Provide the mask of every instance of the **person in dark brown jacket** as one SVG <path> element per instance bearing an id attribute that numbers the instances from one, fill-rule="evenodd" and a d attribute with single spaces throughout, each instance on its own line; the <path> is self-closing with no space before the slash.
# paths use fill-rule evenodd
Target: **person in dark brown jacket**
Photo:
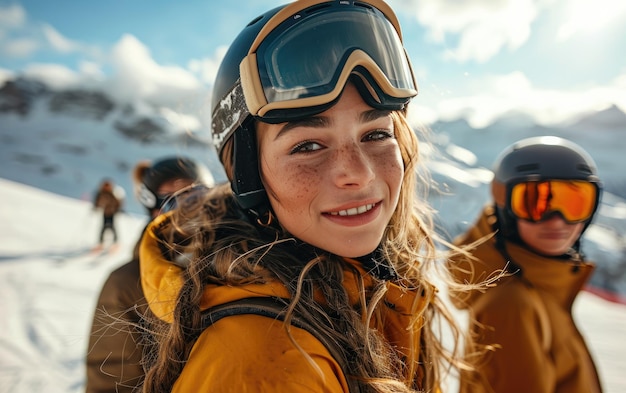
<path id="1" fill-rule="evenodd" d="M 472 260 L 456 261 L 458 282 L 479 282 L 502 271 L 508 273 L 498 279 L 492 288 L 463 293 L 451 293 L 451 300 L 458 308 L 467 309 L 477 323 L 471 326 L 477 343 L 493 346 L 493 350 L 477 368 L 476 372 L 461 373 L 460 393 L 601 393 L 602 387 L 592 356 L 572 314 L 572 307 L 576 297 L 590 278 L 596 265 L 586 259 L 581 249 L 581 237 L 592 221 L 600 201 L 601 185 L 594 160 L 579 146 L 562 138 L 548 136 L 524 139 L 504 150 L 496 161 L 491 191 L 494 201 L 484 208 L 475 224 L 454 241 L 459 245 L 473 245 Z"/>
<path id="2" fill-rule="evenodd" d="M 132 392 L 140 383 L 143 377 L 142 356 L 143 347 L 140 329 L 147 306 L 140 283 L 138 245 L 138 241 L 131 260 L 111 273 L 102 287 L 96 306 L 91 328 L 86 358 L 86 393 L 111 393 Z M 175 199 L 175 194 L 199 184 L 213 186 L 213 179 L 208 169 L 191 159 L 184 157 L 167 157 L 156 162 L 142 161 L 137 164 L 133 173 L 136 197 L 146 209 L 151 219 L 159 215 L 162 207 Z"/>
<path id="3" fill-rule="evenodd" d="M 113 236 L 113 242 L 116 243 L 118 238 L 114 220 L 115 215 L 121 210 L 123 201 L 123 193 L 120 192 L 121 188 L 115 186 L 113 182 L 109 179 L 102 180 L 102 182 L 94 198 L 94 209 L 102 209 L 103 221 L 99 237 L 99 246 L 102 247 L 104 240 L 104 236 L 107 231 L 111 231 Z"/>

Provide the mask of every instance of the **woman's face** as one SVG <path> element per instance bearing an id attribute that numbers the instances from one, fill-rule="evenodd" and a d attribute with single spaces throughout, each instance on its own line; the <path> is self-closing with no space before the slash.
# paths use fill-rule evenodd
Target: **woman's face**
<path id="1" fill-rule="evenodd" d="M 565 254 L 574 244 L 581 234 L 584 227 L 584 223 L 569 224 L 563 220 L 560 216 L 556 215 L 544 221 L 534 223 L 524 220 L 518 220 L 517 227 L 520 238 L 532 249 L 541 254 L 549 256 L 556 256 Z"/>
<path id="2" fill-rule="evenodd" d="M 371 252 L 377 247 L 397 205 L 404 171 L 398 143 L 394 136 L 394 126 L 390 112 L 373 109 L 364 102 L 353 85 L 348 83 L 338 103 L 323 113 L 300 121 L 278 124 L 257 123 L 257 136 L 259 143 L 261 175 L 273 209 L 279 221 L 287 231 L 304 242 L 338 255 L 348 257 L 358 257 Z"/>

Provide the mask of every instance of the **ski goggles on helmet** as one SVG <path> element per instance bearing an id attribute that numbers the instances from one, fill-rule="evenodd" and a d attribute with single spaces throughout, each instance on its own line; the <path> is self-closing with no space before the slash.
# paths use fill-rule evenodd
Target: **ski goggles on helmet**
<path id="1" fill-rule="evenodd" d="M 538 222 L 551 217 L 553 213 L 559 212 L 564 220 L 570 224 L 584 222 L 590 219 L 596 209 L 598 201 L 598 189 L 595 183 L 577 180 L 546 180 L 544 181 L 530 181 L 514 184 L 510 192 L 510 208 L 515 217 L 533 222 Z"/>
<path id="2" fill-rule="evenodd" d="M 204 185 L 199 184 L 195 185 L 191 185 L 180 190 L 165 197 L 163 202 L 160 206 L 160 214 L 166 213 L 179 207 L 180 206 L 189 206 L 197 203 L 199 199 L 204 197 L 210 188 Z"/>
<path id="3" fill-rule="evenodd" d="M 208 190 L 208 187 L 201 185 L 191 185 L 173 193 L 158 195 L 151 191 L 145 184 L 141 183 L 137 189 L 136 196 L 139 202 L 150 211 L 157 209 L 159 209 L 161 214 L 177 207 L 179 197 L 199 190 Z"/>
<path id="4" fill-rule="evenodd" d="M 273 16 L 260 31 L 240 65 L 240 78 L 223 102 L 229 105 L 217 105 L 214 111 L 214 141 L 218 148 L 236 127 L 240 126 L 248 114 L 264 122 L 279 123 L 317 114 L 329 108 L 339 96 L 349 78 L 355 75 L 360 93 L 369 105 L 378 109 L 389 110 L 402 110 L 417 93 L 417 87 L 410 62 L 402 43 L 401 32 L 398 21 L 390 7 L 381 0 L 356 1 L 300 0 L 286 6 Z M 245 112 L 232 107 L 245 104 Z M 225 110 L 224 117 L 218 113 L 221 109 Z M 236 119 L 232 114 L 234 108 L 237 113 Z"/>

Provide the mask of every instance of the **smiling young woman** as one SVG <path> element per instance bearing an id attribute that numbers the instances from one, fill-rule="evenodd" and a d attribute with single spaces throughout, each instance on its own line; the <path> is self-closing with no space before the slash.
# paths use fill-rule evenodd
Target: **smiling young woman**
<path id="1" fill-rule="evenodd" d="M 382 0 L 344 1 L 301 0 L 271 10 L 250 23 L 233 42 L 219 69 L 213 94 L 213 140 L 231 184 L 214 189 L 195 203 L 182 203 L 179 208 L 158 218 L 148 229 L 141 248 L 142 282 L 151 310 L 165 330 L 155 336 L 158 344 L 148 359 L 145 392 L 230 392 L 253 391 L 290 392 L 437 392 L 446 366 L 462 364 L 454 349 L 449 354 L 438 335 L 439 323 L 448 320 L 453 332 L 460 334 L 426 273 L 439 259 L 429 206 L 416 192 L 430 183 L 418 183 L 418 139 L 406 120 L 406 105 L 418 92 L 394 13 Z M 244 304 L 249 312 L 217 319 L 216 313 Z M 258 304 L 269 299 L 280 305 L 278 313 L 259 312 Z"/>

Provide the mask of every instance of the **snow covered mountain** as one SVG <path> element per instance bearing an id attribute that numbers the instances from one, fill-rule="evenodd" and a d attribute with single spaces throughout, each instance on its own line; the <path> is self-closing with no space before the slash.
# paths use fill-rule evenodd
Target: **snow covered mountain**
<path id="1" fill-rule="evenodd" d="M 131 170 L 137 161 L 177 154 L 190 156 L 207 165 L 217 182 L 227 180 L 211 145 L 205 108 L 197 111 L 200 115 L 192 116 L 175 108 L 144 102 L 123 102 L 103 92 L 84 87 L 57 91 L 35 80 L 8 79 L 0 89 L 0 177 L 76 199 L 89 200 L 102 178 L 109 177 L 126 190 L 126 212 L 142 215 L 144 211 L 132 195 Z M 626 297 L 626 179 L 624 175 L 626 139 L 626 115 L 616 105 L 597 112 L 583 114 L 568 123 L 548 126 L 538 124 L 529 116 L 519 113 L 509 113 L 483 129 L 474 129 L 463 119 L 432 124 L 431 146 L 423 145 L 422 151 L 432 172 L 434 182 L 430 197 L 432 203 L 439 212 L 439 226 L 450 237 L 455 236 L 470 224 L 489 198 L 488 187 L 492 175 L 490 168 L 497 155 L 508 145 L 522 138 L 541 135 L 557 135 L 572 140 L 585 148 L 596 160 L 605 189 L 599 215 L 587 233 L 583 250 L 600 265 L 591 282 L 601 289 Z"/>
<path id="2" fill-rule="evenodd" d="M 0 177 L 16 181 L 77 199 L 89 199 L 104 177 L 108 177 L 124 188 L 129 196 L 126 201 L 126 211 L 143 215 L 143 209 L 132 196 L 131 171 L 135 164 L 141 159 L 153 159 L 170 155 L 185 155 L 196 159 L 208 166 L 216 180 L 225 178 L 214 151 L 210 146 L 209 136 L 198 120 L 181 115 L 169 108 L 150 105 L 144 102 L 118 103 L 102 92 L 85 89 L 55 91 L 39 82 L 24 79 L 8 80 L 0 90 Z"/>

